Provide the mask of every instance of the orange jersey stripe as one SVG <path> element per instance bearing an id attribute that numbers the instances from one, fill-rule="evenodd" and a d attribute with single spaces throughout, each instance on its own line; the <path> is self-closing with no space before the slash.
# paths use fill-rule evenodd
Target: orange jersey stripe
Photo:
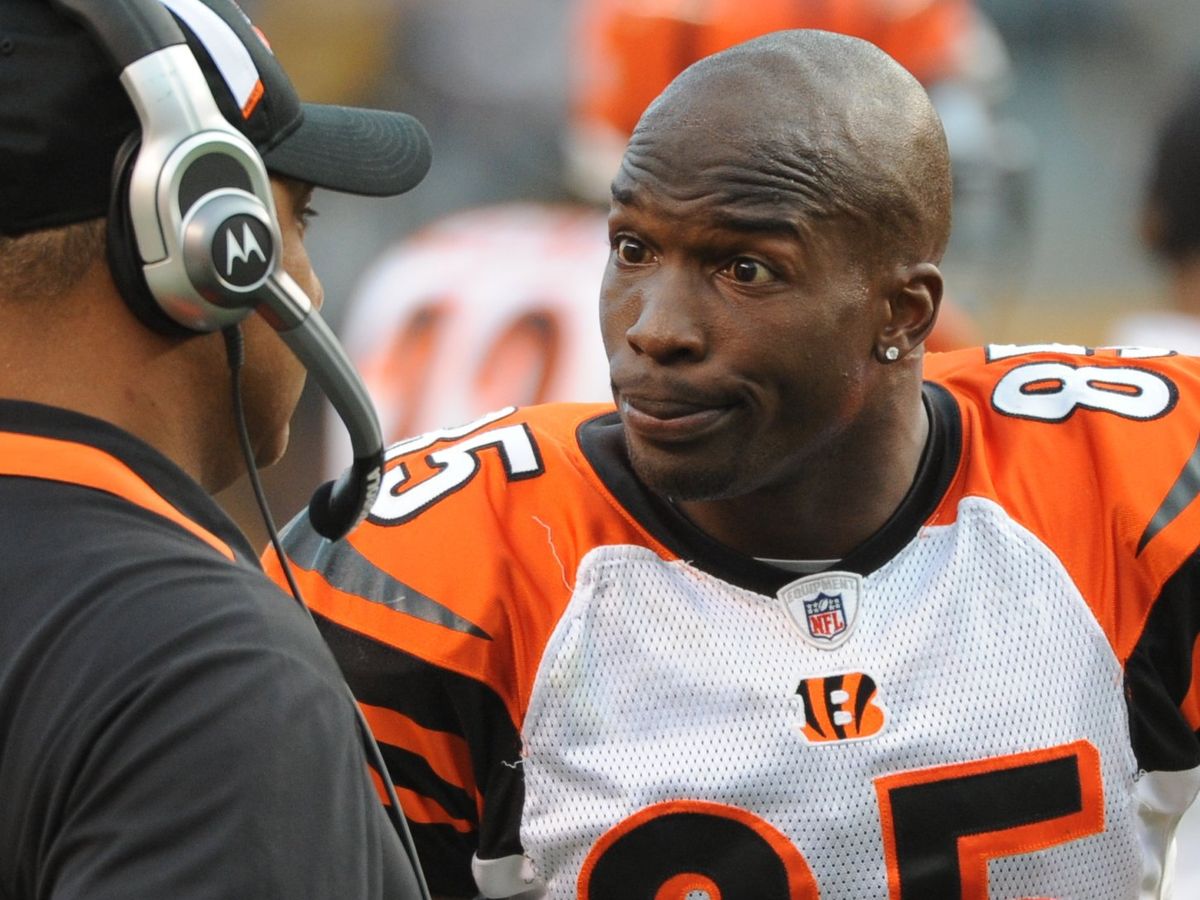
<path id="1" fill-rule="evenodd" d="M 477 808 L 481 808 L 482 800 L 470 776 L 472 767 L 469 750 L 464 739 L 454 734 L 424 728 L 407 716 L 387 708 L 359 703 L 372 732 L 379 741 L 411 752 L 423 758 L 441 779 L 460 788 L 474 796 Z"/>
<path id="2" fill-rule="evenodd" d="M 31 435 L 0 433 L 0 475 L 20 476 L 80 485 L 116 496 L 165 518 L 188 531 L 231 561 L 235 560 L 235 553 L 225 542 L 180 512 L 123 462 L 102 450 L 73 442 Z"/>
<path id="3" fill-rule="evenodd" d="M 397 787 L 396 792 L 406 818 L 417 824 L 447 825 L 460 833 L 469 834 L 476 830 L 474 823 L 453 816 L 435 801 L 423 795 L 408 789 Z"/>
<path id="4" fill-rule="evenodd" d="M 406 819 L 418 824 L 448 825 L 460 833 L 469 834 L 476 830 L 473 824 L 462 819 L 452 816 L 439 804 L 429 798 L 410 790 L 394 786 L 395 791 Z M 386 789 L 381 778 L 374 768 L 368 766 L 368 771 L 381 802 L 386 806 L 392 805 Z"/>

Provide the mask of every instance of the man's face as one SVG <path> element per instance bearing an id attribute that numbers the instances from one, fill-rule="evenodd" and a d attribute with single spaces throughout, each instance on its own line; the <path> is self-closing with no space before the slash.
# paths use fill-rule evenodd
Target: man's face
<path id="1" fill-rule="evenodd" d="M 289 423 L 304 385 L 305 369 L 261 316 L 253 315 L 245 322 L 246 360 L 243 381 L 246 415 L 258 466 L 273 464 L 286 450 L 289 434 Z M 323 291 L 304 246 L 305 225 L 310 214 L 311 187 L 291 180 L 272 177 L 272 185 L 282 236 L 282 266 L 318 309 L 323 304 Z"/>
<path id="2" fill-rule="evenodd" d="M 806 221 L 803 182 L 770 154 L 745 154 L 714 127 L 709 141 L 661 128 L 634 139 L 615 181 L 610 223 L 611 251 L 601 291 L 601 323 L 614 391 L 635 471 L 653 489 L 676 500 L 719 500 L 803 483 L 807 473 L 835 462 L 840 441 L 851 441 L 854 423 L 867 402 L 876 366 L 871 359 L 887 304 L 869 278 L 871 268 L 838 229 Z"/>

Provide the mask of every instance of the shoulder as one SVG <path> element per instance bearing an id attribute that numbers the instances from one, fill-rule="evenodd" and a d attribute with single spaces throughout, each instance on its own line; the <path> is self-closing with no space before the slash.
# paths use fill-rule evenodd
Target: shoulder
<path id="1" fill-rule="evenodd" d="M 318 540 L 302 515 L 287 530 L 284 547 L 303 567 L 342 572 L 357 568 L 377 567 L 402 577 L 413 588 L 448 577 L 469 579 L 471 572 L 492 571 L 518 556 L 526 562 L 544 557 L 547 539 L 580 538 L 579 523 L 603 519 L 614 509 L 610 497 L 583 454 L 577 432 L 584 424 L 612 411 L 611 404 L 561 404 L 497 410 L 465 425 L 437 430 L 389 446 L 380 491 L 365 521 L 344 541 L 333 545 Z M 556 572 L 561 563 L 548 556 Z"/>
<path id="2" fill-rule="evenodd" d="M 8 582 L 15 590 L 8 609 L 9 637 L 22 630 L 37 641 L 54 639 L 57 652 L 47 658 L 47 665 L 61 660 L 66 667 L 87 662 L 129 675 L 126 685 L 141 684 L 162 668 L 179 668 L 205 658 L 222 658 L 222 666 L 203 670 L 198 677 L 212 678 L 239 654 L 262 658 L 287 654 L 319 665 L 330 657 L 301 609 L 267 578 L 255 559 L 235 554 L 224 545 L 212 546 L 175 523 L 110 494 L 73 485 L 0 478 L 0 494 L 12 515 L 0 517 L 0 537 Z M 101 686 L 84 680 L 79 689 Z M 10 661 L 20 648 L 10 648 Z M 9 643 L 0 635 L 0 648 Z"/>
<path id="3" fill-rule="evenodd" d="M 1073 345 L 1047 344 L 1042 345 L 996 345 L 927 356 L 926 378 L 951 392 L 960 405 L 998 432 L 1006 429 L 1024 433 L 1026 437 L 1038 434 L 1054 435 L 1057 441 L 1087 434 L 1091 442 L 1098 433 L 1115 441 L 1123 433 L 1138 433 L 1149 438 L 1148 422 L 1159 432 L 1184 434 L 1200 420 L 1200 359 L 1157 349 L 1134 347 L 1094 348 Z"/>
<path id="4" fill-rule="evenodd" d="M 585 457 L 577 434 L 582 426 L 612 411 L 611 404 L 550 404 L 531 408 L 501 410 L 460 428 L 442 429 L 390 447 L 380 494 L 367 519 L 345 540 L 333 544 L 318 538 L 302 515 L 285 531 L 284 546 L 312 608 L 324 617 L 404 651 L 488 681 L 500 675 L 479 669 L 485 656 L 489 666 L 523 665 L 552 629 L 571 596 L 581 558 L 598 545 L 648 541 L 608 491 Z M 268 553 L 267 568 L 276 578 L 281 574 L 277 562 Z"/>
<path id="5" fill-rule="evenodd" d="M 1058 343 L 1032 343 L 1028 344 L 991 344 L 946 352 L 933 352 L 925 355 L 926 376 L 936 380 L 953 380 L 974 378 L 981 381 L 997 381 L 1013 370 L 1041 363 L 1055 363 L 1072 368 L 1098 367 L 1115 369 L 1128 368 L 1154 370 L 1186 377 L 1186 373 L 1200 373 L 1200 359 L 1156 346 L 1128 345 L 1094 347 L 1085 345 Z"/>
<path id="6" fill-rule="evenodd" d="M 1148 348 L 1127 347 L 1099 348 L 1055 344 L 1047 345 L 999 345 L 928 356 L 926 379 L 950 392 L 959 407 L 973 453 L 1009 467 L 1022 467 L 1029 476 L 1035 470 L 1078 470 L 1094 465 L 1121 471 L 1124 484 L 1144 473 L 1169 484 L 1194 452 L 1200 424 L 1200 359 Z"/>
<path id="7" fill-rule="evenodd" d="M 70 842 L 72 833 L 103 832 L 117 836 L 101 850 L 107 861 L 97 869 L 94 856 L 60 856 L 61 870 L 43 876 L 68 892 L 75 876 L 100 894 L 185 897 L 220 886 L 235 895 L 333 896 L 340 878 L 362 897 L 376 869 L 380 836 L 355 728 L 354 710 L 332 658 L 311 621 L 250 562 L 236 564 L 166 520 L 158 520 L 106 495 L 52 484 L 39 492 L 46 506 L 23 519 L 23 536 L 8 545 L 9 562 L 22 555 L 20 597 L 6 596 L 6 626 L 0 634 L 0 706 L 32 711 L 13 720 L 4 741 L 4 761 L 21 784 L 5 794 L 20 821 Z M 267 821 L 279 829 L 269 860 L 258 851 Z M 196 881 L 197 870 L 215 873 L 209 880 Z"/>
<path id="8" fill-rule="evenodd" d="M 1196 552 L 1200 521 L 1200 482 L 1193 474 L 1200 462 L 1200 359 L 1147 348 L 1124 347 L 1095 349 L 1060 345 L 994 346 L 929 357 L 926 376 L 953 398 L 961 417 L 962 455 L 952 488 L 934 520 L 939 525 L 955 520 L 958 501 L 969 496 L 988 500 L 1052 551 L 1122 648 L 1132 641 L 1130 634 L 1162 587 Z"/>

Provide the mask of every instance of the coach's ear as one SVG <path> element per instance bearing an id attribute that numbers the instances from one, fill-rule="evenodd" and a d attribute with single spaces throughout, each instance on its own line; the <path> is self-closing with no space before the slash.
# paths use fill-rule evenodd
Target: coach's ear
<path id="1" fill-rule="evenodd" d="M 938 267 L 929 261 L 900 266 L 894 270 L 890 289 L 886 291 L 887 307 L 884 321 L 877 336 L 876 355 L 882 361 L 890 362 L 905 357 L 922 343 L 933 329 L 944 291 L 944 279 Z M 896 348 L 890 355 L 889 348 Z"/>

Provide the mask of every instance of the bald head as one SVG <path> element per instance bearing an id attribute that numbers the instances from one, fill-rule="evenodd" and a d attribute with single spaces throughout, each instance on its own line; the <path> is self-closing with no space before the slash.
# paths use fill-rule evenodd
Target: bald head
<path id="1" fill-rule="evenodd" d="M 822 31 L 794 30 L 771 33 L 700 60 L 678 76 L 645 112 L 629 143 L 626 165 L 644 155 L 671 154 L 702 146 L 722 145 L 726 164 L 754 167 L 762 188 L 798 202 L 803 227 L 813 230 L 846 225 L 858 236 L 861 252 L 904 263 L 941 260 L 950 231 L 951 173 L 944 132 L 925 90 L 904 68 L 867 41 Z"/>

